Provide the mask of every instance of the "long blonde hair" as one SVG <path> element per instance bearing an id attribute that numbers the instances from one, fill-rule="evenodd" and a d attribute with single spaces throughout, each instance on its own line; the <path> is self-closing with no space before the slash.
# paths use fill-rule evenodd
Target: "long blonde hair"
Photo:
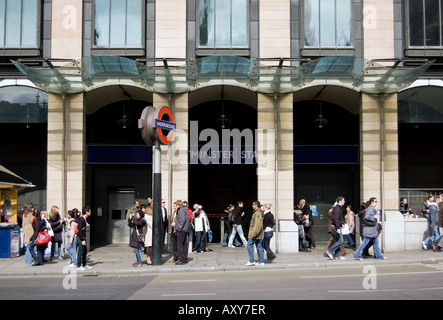
<path id="1" fill-rule="evenodd" d="M 56 206 L 52 206 L 51 211 L 50 209 L 49 217 L 52 218 L 57 212 L 58 214 L 58 209 L 60 209 Z"/>

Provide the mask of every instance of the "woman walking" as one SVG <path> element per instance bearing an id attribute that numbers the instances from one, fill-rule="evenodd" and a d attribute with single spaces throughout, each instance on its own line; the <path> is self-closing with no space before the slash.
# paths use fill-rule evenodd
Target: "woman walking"
<path id="1" fill-rule="evenodd" d="M 144 236 L 143 235 L 143 230 L 147 222 L 143 219 L 144 215 L 142 211 L 138 210 L 135 214 L 131 214 L 129 220 L 129 226 L 135 230 L 133 230 L 129 246 L 134 248 L 134 252 L 136 256 L 137 262 L 133 264 L 134 267 L 138 267 L 142 266 L 142 263 L 140 253 L 143 247 Z"/>
<path id="2" fill-rule="evenodd" d="M 262 206 L 262 210 L 264 211 L 263 230 L 264 230 L 263 235 L 262 245 L 267 255 L 267 259 L 264 263 L 271 263 L 276 257 L 275 253 L 271 250 L 270 245 L 270 241 L 273 236 L 273 228 L 275 223 L 274 216 L 271 211 L 272 204 L 268 203 L 267 203 Z"/>
<path id="3" fill-rule="evenodd" d="M 364 225 L 363 228 L 363 240 L 353 257 L 358 260 L 362 260 L 362 253 L 365 248 L 372 239 L 373 243 L 374 255 L 376 259 L 385 259 L 385 257 L 383 256 L 379 246 L 378 236 L 379 234 L 377 208 L 377 198 L 373 197 L 369 199 L 367 206 L 368 205 L 365 216 L 363 220 Z"/>

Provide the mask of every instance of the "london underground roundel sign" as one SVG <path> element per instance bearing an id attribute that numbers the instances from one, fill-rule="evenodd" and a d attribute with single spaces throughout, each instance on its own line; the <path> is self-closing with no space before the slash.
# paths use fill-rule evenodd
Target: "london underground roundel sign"
<path id="1" fill-rule="evenodd" d="M 143 110 L 141 117 L 138 121 L 138 127 L 141 131 L 142 136 L 144 140 L 147 145 L 155 145 L 156 141 L 164 145 L 168 144 L 172 141 L 174 132 L 176 130 L 176 126 L 173 115 L 171 111 L 167 106 L 163 106 L 156 109 L 150 105 Z"/>

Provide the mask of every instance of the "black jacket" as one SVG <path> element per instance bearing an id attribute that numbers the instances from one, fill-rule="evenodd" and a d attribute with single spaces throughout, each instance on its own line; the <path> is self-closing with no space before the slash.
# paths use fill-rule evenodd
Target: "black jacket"
<path id="1" fill-rule="evenodd" d="M 128 223 L 129 227 L 134 228 L 133 232 L 132 233 L 130 241 L 129 246 L 133 248 L 139 248 L 140 244 L 137 233 L 137 230 L 139 234 L 143 234 L 143 230 L 146 224 L 146 220 L 142 218 L 138 219 L 134 216 L 130 218 Z"/>
<path id="2" fill-rule="evenodd" d="M 35 218 L 32 223 L 32 225 L 34 230 L 34 234 L 30 237 L 30 240 L 31 242 L 37 239 L 38 235 L 38 234 L 46 229 L 45 223 L 40 219 L 42 218 Z"/>
<path id="3" fill-rule="evenodd" d="M 63 227 L 63 221 L 61 218 L 59 213 L 56 213 L 56 214 L 49 218 L 49 222 L 54 233 L 53 240 L 57 242 L 63 241 L 63 233 L 62 235 Z"/>
<path id="4" fill-rule="evenodd" d="M 273 228 L 274 224 L 275 224 L 274 215 L 270 211 L 264 214 L 263 226 L 263 230 L 264 230 L 268 227 Z"/>
<path id="5" fill-rule="evenodd" d="M 342 206 L 338 205 L 336 205 L 332 210 L 331 220 L 332 224 L 333 227 L 334 225 L 337 229 L 342 227 L 343 223 L 343 211 Z"/>
<path id="6" fill-rule="evenodd" d="M 236 206 L 232 213 L 233 215 L 233 224 L 237 225 L 241 225 L 242 223 L 242 218 L 241 213 L 242 215 L 242 210 L 243 208 Z"/>
<path id="7" fill-rule="evenodd" d="M 78 223 L 78 229 L 77 236 L 80 242 L 81 241 L 86 241 L 87 239 L 87 231 L 86 233 L 87 224 L 86 220 L 84 217 L 80 217 Z"/>

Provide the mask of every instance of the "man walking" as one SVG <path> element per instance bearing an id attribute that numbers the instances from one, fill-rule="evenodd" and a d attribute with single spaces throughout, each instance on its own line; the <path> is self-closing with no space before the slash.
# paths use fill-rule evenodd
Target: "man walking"
<path id="1" fill-rule="evenodd" d="M 262 243 L 263 227 L 263 221 L 264 215 L 261 209 L 260 201 L 254 201 L 252 206 L 253 210 L 253 214 L 251 220 L 248 237 L 247 248 L 248 250 L 249 260 L 246 266 L 252 266 L 256 265 L 254 258 L 254 244 L 256 247 L 258 258 L 258 265 L 264 265 L 264 255 Z"/>
<path id="2" fill-rule="evenodd" d="M 244 236 L 244 233 L 242 227 L 242 218 L 244 214 L 244 212 L 242 212 L 243 206 L 243 202 L 239 201 L 236 208 L 234 209 L 232 213 L 233 217 L 233 226 L 231 234 L 229 239 L 228 246 L 229 247 L 234 247 L 233 242 L 237 233 L 238 233 L 243 243 L 243 246 L 247 247 L 247 242 Z"/>
<path id="3" fill-rule="evenodd" d="M 343 207 L 345 203 L 344 197 L 340 196 L 336 200 L 337 204 L 332 210 L 331 220 L 332 224 L 332 234 L 334 237 L 334 244 L 326 250 L 327 255 L 332 259 L 340 259 L 344 260 L 345 258 L 341 256 L 340 251 L 340 247 L 343 243 L 343 239 L 342 228 L 344 224 L 343 215 Z"/>
<path id="4" fill-rule="evenodd" d="M 439 228 L 438 222 L 439 218 L 439 211 L 440 197 L 436 197 L 434 202 L 429 203 L 429 210 L 428 214 L 430 226 L 430 230 L 431 234 L 423 241 L 423 247 L 427 249 L 430 243 L 434 251 L 439 251 L 438 248 L 438 244 L 441 238 Z"/>

